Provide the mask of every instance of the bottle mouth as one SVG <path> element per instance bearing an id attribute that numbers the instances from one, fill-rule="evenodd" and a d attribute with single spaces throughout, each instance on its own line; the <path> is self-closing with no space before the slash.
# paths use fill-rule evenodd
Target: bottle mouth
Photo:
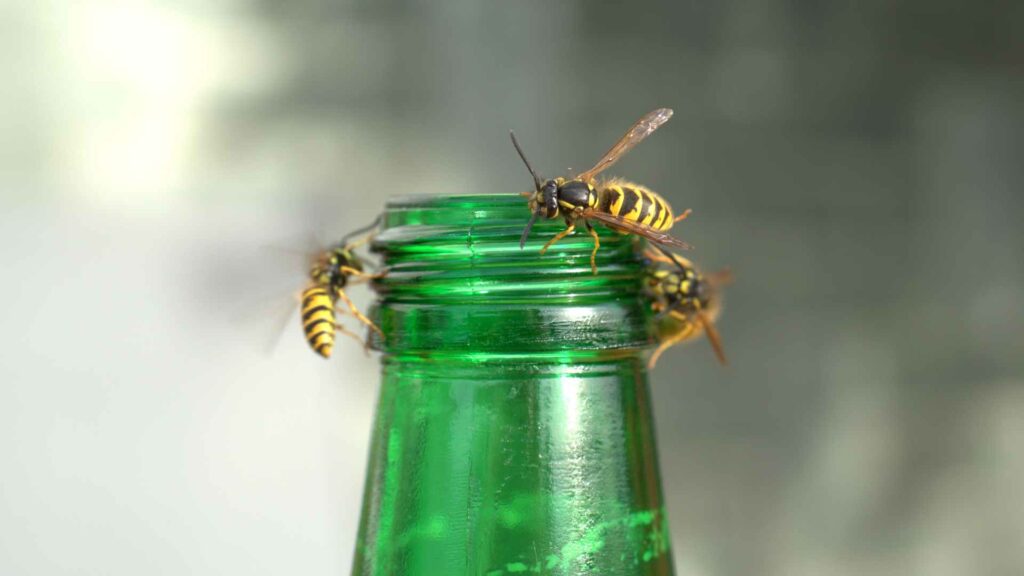
<path id="1" fill-rule="evenodd" d="M 639 293 L 643 265 L 638 240 L 596 225 L 601 244 L 596 256 L 599 275 L 593 275 L 589 264 L 594 241 L 580 222 L 575 234 L 563 239 L 541 254 L 542 245 L 567 226 L 562 219 L 542 219 L 536 223 L 524 247 L 519 247 L 520 236 L 530 217 L 526 201 L 519 194 L 476 195 L 402 198 L 388 203 L 380 232 L 370 247 L 382 256 L 388 275 L 373 285 L 378 294 L 392 302 L 408 302 L 426 299 L 439 302 L 464 301 L 472 299 L 494 303 L 536 302 L 539 297 L 548 303 L 576 303 L 635 296 Z"/>
<path id="2" fill-rule="evenodd" d="M 373 343 L 379 348 L 510 350 L 557 351 L 570 348 L 587 350 L 644 346 L 648 343 L 642 287 L 643 274 L 642 245 L 637 239 L 596 225 L 601 243 L 597 256 L 598 275 L 593 275 L 589 264 L 594 241 L 580 222 L 574 235 L 563 239 L 541 255 L 542 245 L 567 226 L 561 218 L 537 221 L 523 249 L 519 247 L 520 237 L 530 217 L 526 199 L 516 194 L 433 196 L 399 198 L 388 203 L 379 233 L 371 244 L 371 250 L 381 255 L 387 275 L 372 284 L 379 297 L 375 312 L 387 336 L 386 341 Z"/>

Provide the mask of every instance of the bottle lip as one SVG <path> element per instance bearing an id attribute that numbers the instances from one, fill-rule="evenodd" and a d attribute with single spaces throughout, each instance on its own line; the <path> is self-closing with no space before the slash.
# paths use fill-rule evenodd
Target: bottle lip
<path id="1" fill-rule="evenodd" d="M 566 228 L 562 218 L 538 221 L 523 248 L 519 247 L 519 239 L 529 217 L 525 199 L 515 194 L 467 194 L 443 196 L 411 196 L 390 201 L 387 205 L 380 231 L 371 244 L 371 250 L 381 255 L 388 274 L 373 285 L 380 295 L 404 301 L 424 298 L 437 302 L 459 302 L 476 299 L 506 304 L 518 301 L 529 303 L 541 298 L 550 303 L 605 302 L 611 299 L 636 296 L 640 292 L 643 270 L 642 247 L 638 238 L 621 234 L 596 224 L 601 243 L 597 255 L 598 275 L 593 275 L 589 264 L 594 242 L 582 225 L 543 254 L 539 251 L 552 236 Z"/>
<path id="2" fill-rule="evenodd" d="M 472 203 L 476 205 L 494 205 L 499 206 L 514 205 L 525 206 L 524 197 L 518 194 L 510 193 L 467 193 L 465 194 L 435 195 L 418 195 L 412 194 L 400 196 L 387 200 L 386 209 L 413 207 L 428 207 L 432 208 L 459 207 L 467 203 Z"/>
<path id="3" fill-rule="evenodd" d="M 598 275 L 591 274 L 590 259 L 593 243 L 583 226 L 541 255 L 540 247 L 566 225 L 561 218 L 537 222 L 523 250 L 518 242 L 529 217 L 526 199 L 518 194 L 468 194 L 440 196 L 412 196 L 391 200 L 387 205 L 380 232 L 373 241 L 370 249 L 381 255 L 386 275 L 372 284 L 379 297 L 374 311 L 386 335 L 386 342 L 375 342 L 375 347 L 393 350 L 551 351 L 638 348 L 647 345 L 646 307 L 642 296 L 643 264 L 639 240 L 596 225 L 602 243 L 597 255 Z M 458 326 L 475 326 L 471 334 Z"/>
<path id="4" fill-rule="evenodd" d="M 426 226 L 437 226 L 454 229 L 472 226 L 487 226 L 492 229 L 499 226 L 518 227 L 520 234 L 529 217 L 526 199 L 519 194 L 502 194 L 412 195 L 392 199 L 386 205 L 380 233 L 375 240 L 374 245 L 398 242 L 408 239 L 395 230 L 409 225 Z M 537 222 L 538 226 L 555 228 L 564 227 L 559 220 Z M 412 239 L 423 235 L 424 229 L 413 232 Z"/>

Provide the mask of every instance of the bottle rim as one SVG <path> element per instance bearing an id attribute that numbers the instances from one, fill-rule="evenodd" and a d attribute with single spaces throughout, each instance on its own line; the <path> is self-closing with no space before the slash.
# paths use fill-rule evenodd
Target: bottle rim
<path id="1" fill-rule="evenodd" d="M 371 244 L 371 250 L 380 255 L 386 275 L 371 284 L 379 298 L 373 311 L 387 337 L 373 346 L 386 351 L 430 350 L 440 353 L 456 351 L 491 352 L 501 350 L 508 353 L 639 348 L 648 345 L 647 313 L 642 291 L 644 272 L 641 240 L 595 225 L 602 243 L 597 253 L 598 274 L 593 276 L 590 266 L 592 239 L 583 226 L 541 255 L 540 248 L 566 225 L 561 218 L 537 223 L 522 250 L 518 242 L 529 216 L 525 198 L 517 194 L 470 194 L 437 196 L 411 196 L 388 201 L 380 231 Z M 472 334 L 457 329 L 458 324 L 478 327 Z M 429 335 L 422 330 L 425 321 L 430 325 Z"/>

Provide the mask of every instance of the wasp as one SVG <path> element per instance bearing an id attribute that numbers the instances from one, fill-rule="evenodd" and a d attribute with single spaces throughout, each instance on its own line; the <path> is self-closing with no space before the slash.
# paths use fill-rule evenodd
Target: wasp
<path id="1" fill-rule="evenodd" d="M 324 358 L 331 357 L 336 332 L 341 332 L 368 346 L 366 342 L 337 322 L 336 309 L 339 299 L 357 319 L 379 335 L 383 335 L 382 331 L 358 309 L 346 293 L 345 289 L 352 279 L 362 282 L 382 277 L 383 273 L 372 274 L 364 271 L 364 263 L 354 251 L 373 237 L 373 231 L 379 224 L 380 216 L 373 223 L 347 235 L 337 244 L 318 253 L 314 258 L 309 270 L 309 285 L 301 292 L 301 320 L 306 340 L 312 349 Z M 350 238 L 367 232 L 371 232 L 358 241 L 349 242 Z"/>
<path id="2" fill-rule="evenodd" d="M 597 274 L 596 255 L 601 243 L 590 221 L 596 220 L 621 233 L 639 235 L 655 243 L 688 250 L 690 245 L 665 233 L 675 224 L 688 216 L 689 210 L 675 218 L 669 204 L 660 196 L 646 187 L 620 179 L 597 181 L 597 176 L 614 164 L 625 154 L 671 118 L 673 111 L 667 108 L 660 108 L 649 113 L 636 122 L 592 168 L 571 178 L 540 179 L 528 161 L 514 134 L 510 132 L 513 145 L 533 178 L 534 191 L 524 193 L 529 199 L 529 208 L 532 215 L 521 236 L 520 245 L 522 249 L 536 220 L 542 216 L 550 220 L 562 216 L 567 227 L 548 241 L 539 252 L 544 253 L 554 244 L 574 232 L 578 221 L 582 221 L 593 240 L 593 247 L 590 260 L 592 272 Z"/>
<path id="3" fill-rule="evenodd" d="M 647 289 L 655 316 L 658 346 L 648 361 L 648 369 L 653 369 L 662 353 L 670 347 L 705 334 L 719 360 L 723 365 L 727 364 L 721 339 L 714 324 L 721 311 L 721 288 L 732 282 L 732 274 L 727 269 L 706 276 L 689 260 L 656 246 L 661 254 L 648 250 L 646 254 L 649 263 L 646 273 Z"/>

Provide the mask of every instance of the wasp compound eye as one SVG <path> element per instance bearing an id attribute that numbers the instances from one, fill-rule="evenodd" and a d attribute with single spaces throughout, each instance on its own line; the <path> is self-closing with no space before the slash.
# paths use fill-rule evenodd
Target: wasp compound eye
<path id="1" fill-rule="evenodd" d="M 542 190 L 543 194 L 544 207 L 546 211 L 547 218 L 555 218 L 558 214 L 558 187 L 555 181 L 549 180 L 544 185 Z"/>

